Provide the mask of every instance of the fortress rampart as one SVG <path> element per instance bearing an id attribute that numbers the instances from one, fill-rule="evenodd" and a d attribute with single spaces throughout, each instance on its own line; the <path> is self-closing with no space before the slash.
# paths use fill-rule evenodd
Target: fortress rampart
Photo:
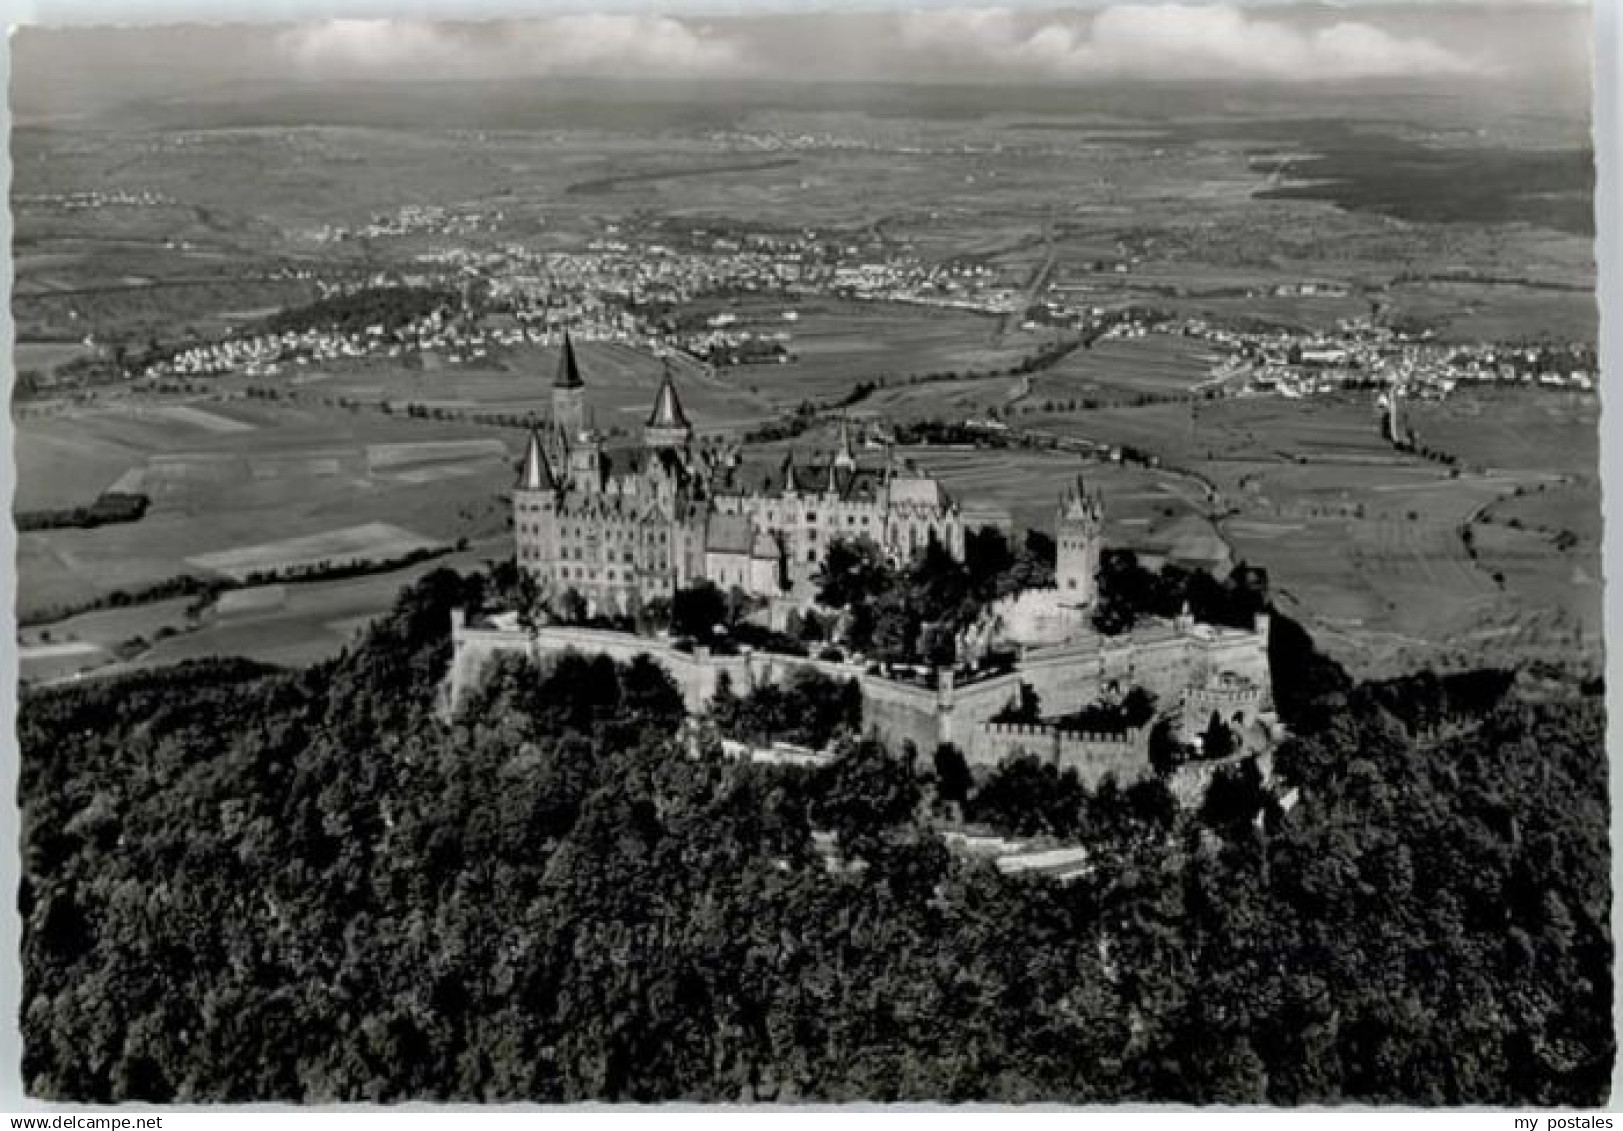
<path id="1" fill-rule="evenodd" d="M 1118 733 L 1069 732 L 1044 724 L 1009 724 L 987 723 L 980 728 L 971 763 L 990 767 L 1020 754 L 1029 754 L 1062 770 L 1073 769 L 1084 785 L 1092 789 L 1107 777 L 1115 777 L 1119 784 L 1127 785 L 1149 773 L 1148 726 L 1134 728 Z"/>
<path id="2" fill-rule="evenodd" d="M 938 670 L 934 687 L 871 673 L 863 665 L 760 652 L 723 656 L 700 649 L 685 653 L 662 639 L 570 626 L 541 626 L 532 631 L 511 627 L 468 625 L 460 613 L 453 614 L 454 653 L 447 689 L 453 708 L 495 655 L 519 652 L 540 659 L 570 651 L 607 655 L 622 663 L 644 653 L 669 671 L 691 713 L 703 713 L 723 672 L 738 692 L 787 678 L 796 668 L 809 667 L 835 679 L 856 679 L 863 693 L 865 726 L 893 747 L 909 741 L 926 754 L 945 741 L 958 745 L 971 765 L 990 767 L 1017 752 L 1028 752 L 1076 772 L 1090 785 L 1112 772 L 1123 782 L 1148 772 L 1148 727 L 1118 735 L 1060 732 L 1050 727 L 993 723 L 993 719 L 1018 698 L 1022 682 L 1032 685 L 1046 714 L 1064 715 L 1139 685 L 1154 693 L 1167 709 L 1184 704 L 1189 690 L 1225 683 L 1254 685 L 1261 697 L 1251 711 L 1264 708 L 1269 685 L 1266 617 L 1251 631 L 1194 624 L 1188 618 L 1146 625 L 1120 637 L 1095 637 L 1026 652 L 1013 671 L 987 678 L 959 681 L 950 670 Z"/>

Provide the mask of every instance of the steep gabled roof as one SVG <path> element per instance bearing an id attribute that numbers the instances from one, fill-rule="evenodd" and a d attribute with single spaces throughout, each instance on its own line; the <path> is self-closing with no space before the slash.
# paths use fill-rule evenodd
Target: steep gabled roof
<path id="1" fill-rule="evenodd" d="M 550 465 L 545 455 L 540 434 L 536 428 L 531 427 L 526 453 L 517 485 L 519 489 L 527 491 L 542 491 L 555 489 L 556 483 Z"/>
<path id="2" fill-rule="evenodd" d="M 554 388 L 573 389 L 584 387 L 569 334 L 565 331 L 554 384 Z"/>
<path id="3" fill-rule="evenodd" d="M 708 552 L 743 556 L 750 554 L 754 542 L 752 526 L 748 515 L 712 513 L 707 524 L 705 548 Z"/>

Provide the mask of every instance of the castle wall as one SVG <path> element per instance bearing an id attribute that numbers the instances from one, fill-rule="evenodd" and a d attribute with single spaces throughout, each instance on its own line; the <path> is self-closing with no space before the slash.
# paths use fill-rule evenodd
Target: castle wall
<path id="1" fill-rule="evenodd" d="M 1125 786 L 1150 774 L 1147 727 L 1141 727 L 1119 734 L 1104 734 L 1063 732 L 1046 725 L 988 723 L 978 727 L 965 753 L 966 761 L 975 766 L 989 768 L 1018 755 L 1029 754 L 1062 770 L 1073 770 L 1085 787 L 1095 788 L 1108 776 Z"/>
<path id="2" fill-rule="evenodd" d="M 1265 698 L 1267 686 L 1266 634 L 1183 626 L 1154 626 L 1135 636 L 1096 640 L 1029 652 L 1014 672 L 960 685 L 944 672 L 934 688 L 868 674 L 861 665 L 763 653 L 733 656 L 681 652 L 662 640 L 572 626 L 543 626 L 534 631 L 468 628 L 457 614 L 453 621 L 454 653 L 449 690 L 453 707 L 494 655 L 514 651 L 540 658 L 568 651 L 605 654 L 623 663 L 645 653 L 669 671 L 691 713 L 704 712 L 723 672 L 740 694 L 763 683 L 784 681 L 797 668 L 810 668 L 836 679 L 857 679 L 863 693 L 865 728 L 895 748 L 909 741 L 927 755 L 942 741 L 957 744 L 972 765 L 991 767 L 1017 751 L 1026 750 L 1064 768 L 1073 768 L 1089 787 L 1111 774 L 1124 783 L 1148 773 L 1148 727 L 1121 735 L 1063 734 L 1050 727 L 992 723 L 993 717 L 1018 698 L 1023 681 L 1037 690 L 1044 714 L 1064 714 L 1094 703 L 1108 693 L 1142 685 L 1156 694 L 1165 710 L 1180 706 L 1187 688 L 1198 686 L 1213 670 L 1226 670 L 1257 681 Z"/>

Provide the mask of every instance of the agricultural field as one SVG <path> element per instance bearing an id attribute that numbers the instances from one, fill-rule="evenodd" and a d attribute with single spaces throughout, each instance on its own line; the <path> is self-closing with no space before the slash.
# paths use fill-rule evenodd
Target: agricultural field
<path id="1" fill-rule="evenodd" d="M 94 596 L 186 574 L 240 576 L 246 571 L 308 564 L 331 555 L 345 560 L 394 557 L 411 549 L 487 537 L 506 526 L 502 494 L 509 486 L 522 435 L 453 422 L 415 420 L 366 410 L 346 412 L 243 399 L 106 396 L 88 404 L 28 413 L 17 422 L 18 507 L 82 505 L 108 489 L 142 492 L 151 498 L 151 508 L 139 522 L 93 528 L 25 532 L 19 536 L 19 612 L 25 617 Z"/>
<path id="2" fill-rule="evenodd" d="M 1002 332 L 1003 320 L 988 315 L 895 303 L 868 303 L 816 300 L 809 302 L 789 301 L 717 307 L 740 318 L 731 329 L 749 329 L 758 333 L 788 332 L 789 361 L 721 368 L 717 378 L 780 409 L 791 409 L 805 399 L 824 400 L 837 398 L 864 381 L 903 382 L 910 377 L 1005 370 L 1030 357 L 1055 337 L 1050 331 Z M 797 315 L 793 322 L 783 320 L 784 311 Z"/>
<path id="3" fill-rule="evenodd" d="M 510 347 L 474 363 L 454 364 L 439 356 L 426 357 L 410 366 L 373 361 L 327 370 L 301 371 L 291 382 L 300 399 L 347 400 L 373 405 L 387 402 L 399 409 L 410 403 L 457 413 L 493 413 L 550 417 L 552 385 L 558 360 L 557 346 Z M 617 343 L 577 342 L 574 349 L 598 427 L 611 434 L 618 429 L 637 434 L 650 411 L 663 374 L 662 360 L 648 352 Z M 672 374 L 683 406 L 698 432 L 736 431 L 777 415 L 781 407 L 768 398 L 738 386 L 728 369 L 713 377 L 691 361 L 673 359 Z M 265 386 L 268 379 L 233 379 L 236 383 Z"/>
<path id="4" fill-rule="evenodd" d="M 1014 422 L 1023 427 L 1156 453 L 1172 469 L 1189 473 L 1216 489 L 1225 515 L 1218 527 L 1237 559 L 1266 567 L 1281 605 L 1323 636 L 1326 647 L 1361 675 L 1392 674 L 1429 663 L 1460 664 L 1482 654 L 1482 641 L 1579 663 L 1596 657 L 1600 626 L 1598 456 L 1594 400 L 1535 390 L 1462 392 L 1444 403 L 1416 403 L 1409 417 L 1424 443 L 1462 457 L 1460 471 L 1395 451 L 1379 435 L 1372 401 L 1366 395 L 1302 400 L 1254 398 L 1021 415 Z M 1575 543 L 1558 551 L 1552 540 L 1562 529 L 1573 532 Z M 1475 557 L 1461 533 L 1468 525 L 1474 534 Z"/>
<path id="5" fill-rule="evenodd" d="M 1103 401 L 1125 400 L 1139 394 L 1181 394 L 1206 381 L 1223 356 L 1207 343 L 1178 335 L 1150 334 L 1140 338 L 1117 338 L 1100 341 L 1088 348 L 1079 348 L 1036 376 L 1027 402 L 1041 408 L 1042 404 L 1090 398 Z"/>
<path id="6" fill-rule="evenodd" d="M 1592 395 L 1540 389 L 1457 390 L 1445 403 L 1417 402 L 1408 409 L 1409 426 L 1423 443 L 1459 457 L 1463 462 L 1476 467 L 1549 472 L 1588 478 L 1598 477 L 1600 446 L 1599 400 Z"/>
<path id="7" fill-rule="evenodd" d="M 1075 455 L 1035 451 L 993 451 L 978 448 L 907 448 L 906 457 L 938 478 L 963 508 L 966 525 L 986 523 L 1029 527 L 1051 533 L 1062 493 L 1080 478 L 1090 487 L 1102 490 L 1107 500 L 1107 536 L 1115 542 L 1129 546 L 1175 519 L 1191 516 L 1204 518 L 1205 508 L 1201 486 L 1173 473 L 1085 460 Z"/>
<path id="8" fill-rule="evenodd" d="M 1143 405 L 1112 405 L 1090 410 L 1044 411 L 1040 404 L 1020 413 L 1012 423 L 1060 436 L 1078 438 L 1105 445 L 1129 446 L 1157 454 L 1164 462 L 1186 468 L 1209 463 L 1311 459 L 1380 464 L 1392 463 L 1399 458 L 1382 437 L 1372 396 L 1349 395 L 1299 400 L 1258 397 Z"/>
<path id="9" fill-rule="evenodd" d="M 1442 341 L 1456 342 L 1542 340 L 1595 343 L 1598 332 L 1598 309 L 1593 291 L 1584 288 L 1554 289 L 1508 284 L 1488 284 L 1446 281 L 1395 284 L 1383 297 L 1395 310 L 1431 326 Z"/>
<path id="10" fill-rule="evenodd" d="M 328 658 L 353 639 L 356 633 L 390 606 L 399 590 L 427 572 L 444 567 L 469 573 L 510 552 L 510 541 L 499 537 L 461 552 L 376 575 L 341 580 L 269 585 L 225 592 L 213 605 L 194 614 L 190 597 L 86 614 L 20 632 L 21 672 L 25 682 L 46 682 L 93 670 L 124 670 L 165 665 L 193 659 L 241 656 L 267 663 L 302 664 Z"/>
<path id="11" fill-rule="evenodd" d="M 894 383 L 881 388 L 854 408 L 851 412 L 875 416 L 897 423 L 924 420 L 959 420 L 985 416 L 993 409 L 1003 410 L 1027 395 L 1032 379 L 1012 376 L 963 378 L 950 381 L 926 381 Z"/>

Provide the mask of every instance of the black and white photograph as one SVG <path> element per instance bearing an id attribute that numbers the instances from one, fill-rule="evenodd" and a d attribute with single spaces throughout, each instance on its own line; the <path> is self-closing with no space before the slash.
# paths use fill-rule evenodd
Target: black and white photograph
<path id="1" fill-rule="evenodd" d="M 33 1105 L 918 1105 L 1599 1109 L 1610 1104 L 1616 1052 L 1604 656 L 1594 10 L 1549 0 L 820 8 L 548 10 L 473 20 L 400 12 L 292 21 L 23 26 L 9 39 L 20 1088 Z"/>

